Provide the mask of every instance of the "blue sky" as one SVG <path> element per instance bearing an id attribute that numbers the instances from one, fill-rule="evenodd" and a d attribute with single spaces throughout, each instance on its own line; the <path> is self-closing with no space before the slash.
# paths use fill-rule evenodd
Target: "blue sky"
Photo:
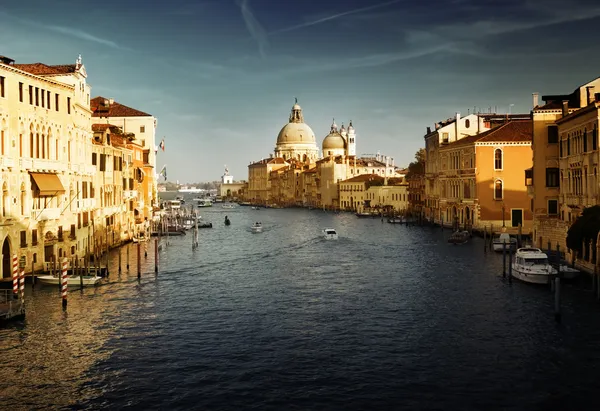
<path id="1" fill-rule="evenodd" d="M 600 75 L 599 33 L 600 3 L 596 0 L 507 0 L 499 1 L 459 0 L 387 1 L 365 0 L 304 0 L 300 2 L 278 2 L 271 0 L 174 0 L 160 3 L 120 0 L 87 1 L 5 0 L 0 5 L 0 53 L 23 63 L 65 64 L 74 62 L 78 54 L 82 54 L 92 92 L 152 114 L 158 118 L 157 142 L 164 136 L 167 150 L 159 153 L 158 166 L 167 165 L 169 180 L 185 182 L 217 180 L 226 163 L 235 179 L 246 179 L 248 163 L 268 156 L 273 150 L 278 132 L 287 121 L 295 96 L 303 108 L 305 119 L 316 134 L 319 145 L 328 132 L 333 117 L 338 124 L 352 119 L 357 132 L 357 153 L 382 153 L 394 157 L 398 165 L 407 165 L 422 145 L 425 128 L 458 112 L 465 115 L 475 107 L 502 112 L 530 112 L 532 91 L 547 94 L 567 92 Z"/>

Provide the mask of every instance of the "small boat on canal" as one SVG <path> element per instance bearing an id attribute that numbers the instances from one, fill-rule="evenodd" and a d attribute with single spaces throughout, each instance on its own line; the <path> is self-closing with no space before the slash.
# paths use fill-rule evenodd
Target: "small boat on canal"
<path id="1" fill-rule="evenodd" d="M 263 228 L 263 227 L 261 222 L 255 222 L 251 227 L 252 232 L 254 233 L 258 233 L 262 232 Z"/>
<path id="2" fill-rule="evenodd" d="M 458 230 L 454 232 L 453 232 L 450 237 L 449 236 L 448 242 L 453 244 L 455 245 L 467 243 L 470 238 L 470 233 L 467 231 L 462 230 Z"/>
<path id="3" fill-rule="evenodd" d="M 81 279 L 78 275 L 76 276 L 71 275 L 67 276 L 67 286 L 79 286 L 82 282 L 84 286 L 93 286 L 100 282 L 102 278 L 96 275 L 86 276 L 85 274 Z M 35 278 L 43 285 L 53 285 L 57 286 L 61 281 L 60 276 L 46 275 L 38 276 Z"/>

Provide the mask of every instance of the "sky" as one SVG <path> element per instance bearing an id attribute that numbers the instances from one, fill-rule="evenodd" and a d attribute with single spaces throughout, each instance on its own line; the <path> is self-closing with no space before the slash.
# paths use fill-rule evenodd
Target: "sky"
<path id="1" fill-rule="evenodd" d="M 157 145 L 164 136 L 165 150 L 158 153 L 157 168 L 166 165 L 169 181 L 194 182 L 219 180 L 226 164 L 235 180 L 247 179 L 247 164 L 268 157 L 273 151 L 279 131 L 287 122 L 295 97 L 303 109 L 305 121 L 314 131 L 319 148 L 334 118 L 337 124 L 354 122 L 358 155 L 380 153 L 393 157 L 396 165 L 404 166 L 414 159 L 415 152 L 424 145 L 426 127 L 455 115 L 483 111 L 529 113 L 532 103 L 531 93 L 549 94 L 570 93 L 577 87 L 599 76 L 600 4 L 597 0 L 419 0 L 304 0 L 300 2 L 278 2 L 271 0 L 175 0 L 159 2 L 132 0 L 77 1 L 65 0 L 0 1 L 0 53 L 21 63 L 72 64 L 81 53 L 94 96 L 102 96 L 154 115 L 158 120 Z"/>

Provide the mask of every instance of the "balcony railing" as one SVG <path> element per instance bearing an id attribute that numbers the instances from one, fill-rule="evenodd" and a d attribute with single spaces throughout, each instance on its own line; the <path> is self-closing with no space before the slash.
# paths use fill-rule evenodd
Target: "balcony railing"
<path id="1" fill-rule="evenodd" d="M 32 164 L 31 169 L 36 170 L 57 172 L 66 170 L 66 166 L 64 162 L 59 161 L 55 160 L 43 159 L 32 159 Z"/>
<path id="2" fill-rule="evenodd" d="M 15 166 L 15 162 L 14 159 L 6 156 L 0 156 L 0 166 L 4 168 L 10 167 L 11 168 Z"/>
<path id="3" fill-rule="evenodd" d="M 61 214 L 61 208 L 46 208 L 44 209 L 37 209 L 32 210 L 31 214 L 31 218 L 35 220 L 40 221 L 59 219 Z"/>

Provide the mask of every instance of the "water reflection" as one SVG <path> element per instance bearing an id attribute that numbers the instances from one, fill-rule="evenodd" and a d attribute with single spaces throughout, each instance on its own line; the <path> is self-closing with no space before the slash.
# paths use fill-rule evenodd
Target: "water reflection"
<path id="1" fill-rule="evenodd" d="M 594 344 L 600 336 L 594 320 L 598 311 L 586 293 L 565 286 L 563 325 L 558 327 L 552 319 L 552 297 L 547 289 L 501 281 L 502 257 L 492 254 L 484 256 L 479 238 L 463 246 L 451 246 L 445 241 L 449 233 L 436 229 L 399 226 L 347 215 L 301 210 L 226 210 L 233 224 L 224 228 L 222 210 L 201 210 L 205 221 L 213 222 L 214 228 L 200 231 L 200 247 L 192 252 L 192 236 L 173 238 L 159 255 L 160 273 L 154 274 L 153 252 L 142 258 L 142 278 L 137 281 L 136 247 L 130 247 L 130 269 L 126 271 L 126 251 L 122 251 L 122 273 L 118 275 L 116 251 L 111 257 L 111 277 L 98 288 L 70 292 L 67 313 L 61 310 L 58 288 L 28 289 L 26 323 L 0 330 L 0 345 L 3 355 L 0 371 L 0 392 L 7 408 L 81 407 L 91 409 L 116 409 L 127 407 L 142 409 L 240 409 L 252 405 L 261 409 L 287 409 L 292 404 L 302 409 L 375 409 L 399 406 L 426 409 L 520 409 L 543 405 L 549 391 L 573 404 L 593 398 L 593 365 L 600 359 Z M 325 242 L 319 235 L 323 227 L 335 227 L 341 239 Z M 253 235 L 248 229 L 259 213 L 265 232 Z M 565 380 L 580 387 L 577 398 L 560 388 Z"/>

